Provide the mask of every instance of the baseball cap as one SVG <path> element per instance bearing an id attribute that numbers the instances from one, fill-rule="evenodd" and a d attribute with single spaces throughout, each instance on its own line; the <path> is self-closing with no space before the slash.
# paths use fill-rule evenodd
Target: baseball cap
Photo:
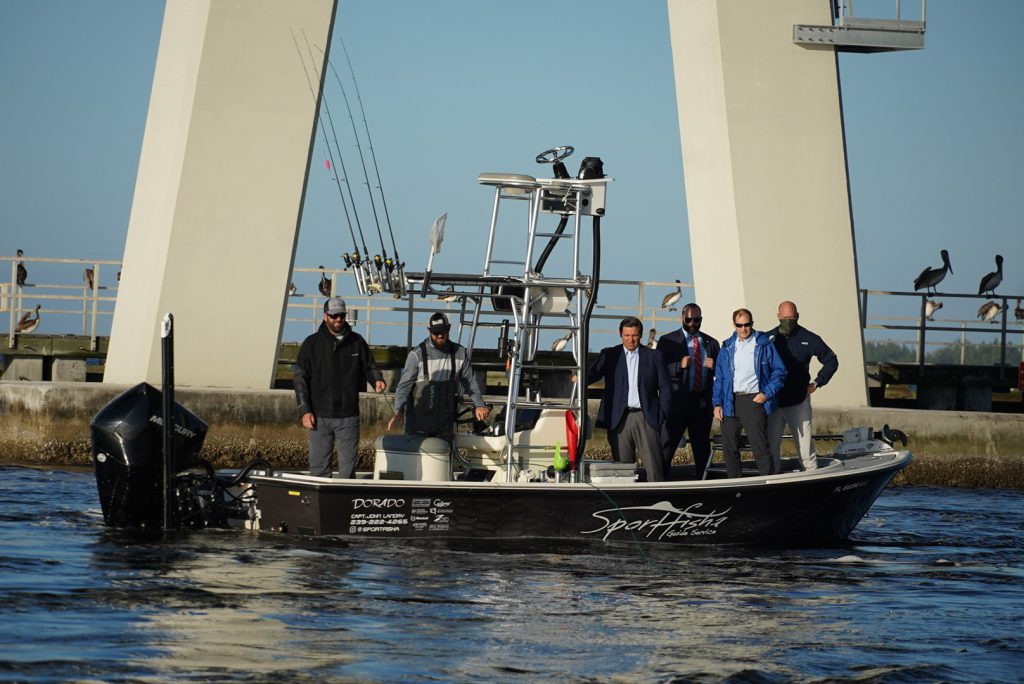
<path id="1" fill-rule="evenodd" d="M 429 332 L 437 334 L 436 333 L 446 332 L 450 330 L 451 326 L 448 319 L 445 314 L 440 312 L 432 315 L 429 320 L 428 327 Z"/>
<path id="2" fill-rule="evenodd" d="M 325 302 L 324 308 L 324 312 L 329 315 L 345 314 L 347 311 L 346 303 L 341 297 L 332 297 Z"/>

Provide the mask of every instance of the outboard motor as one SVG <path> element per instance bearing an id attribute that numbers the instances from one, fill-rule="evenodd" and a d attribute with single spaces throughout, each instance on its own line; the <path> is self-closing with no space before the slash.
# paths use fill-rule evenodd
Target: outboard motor
<path id="1" fill-rule="evenodd" d="M 94 417 L 90 425 L 93 447 L 93 459 L 101 505 L 105 523 L 112 526 L 161 530 L 163 518 L 163 428 L 161 391 L 146 383 L 140 383 L 117 396 Z M 175 430 L 171 491 L 175 527 L 201 527 L 207 524 L 206 508 L 215 487 L 213 470 L 199 455 L 208 427 L 206 422 L 175 402 L 172 422 Z M 205 472 L 194 472 L 201 467 Z"/>

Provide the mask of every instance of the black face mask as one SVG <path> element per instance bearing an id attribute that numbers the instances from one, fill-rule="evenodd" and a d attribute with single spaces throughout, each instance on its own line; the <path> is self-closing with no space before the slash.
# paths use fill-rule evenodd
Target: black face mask
<path id="1" fill-rule="evenodd" d="M 795 333 L 799 327 L 798 318 L 794 318 L 792 319 L 783 319 L 779 321 L 779 331 L 783 336 L 788 337 Z"/>

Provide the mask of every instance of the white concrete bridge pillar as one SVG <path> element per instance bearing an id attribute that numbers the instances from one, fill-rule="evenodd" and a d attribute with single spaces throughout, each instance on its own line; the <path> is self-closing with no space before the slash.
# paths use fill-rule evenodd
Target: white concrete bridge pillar
<path id="1" fill-rule="evenodd" d="M 833 46 L 807 48 L 793 43 L 794 24 L 831 25 L 830 0 L 667 0 L 676 84 L 696 298 L 704 313 L 704 330 L 722 339 L 732 334 L 730 312 L 744 306 L 754 313 L 755 328 L 765 331 L 775 326 L 778 302 L 788 299 L 798 303 L 802 323 L 822 336 L 840 357 L 840 371 L 826 388 L 815 394 L 816 406 L 867 406 L 856 260 L 848 184 L 837 58 Z"/>
<path id="2" fill-rule="evenodd" d="M 337 0 L 167 0 L 123 263 L 123 271 L 103 380 L 114 383 L 161 382 L 159 324 L 165 312 L 175 313 L 176 380 L 183 385 L 262 389 L 272 386 L 318 108 L 296 46 L 297 40 L 315 89 L 321 83 L 323 55 L 313 47 L 313 66 L 304 41 L 327 51 Z"/>

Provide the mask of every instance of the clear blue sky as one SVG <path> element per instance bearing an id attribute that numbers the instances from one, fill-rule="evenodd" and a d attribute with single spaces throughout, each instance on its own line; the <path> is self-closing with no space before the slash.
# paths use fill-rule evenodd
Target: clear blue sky
<path id="1" fill-rule="evenodd" d="M 476 0 L 341 0 L 336 29 L 348 46 L 364 101 L 400 252 L 413 270 L 421 270 L 427 254 L 426 233 L 434 217 L 447 210 L 450 219 L 441 270 L 474 270 L 479 268 L 491 195 L 474 181 L 480 171 L 536 172 L 533 156 L 550 146 L 572 144 L 578 151 L 568 164 L 573 171 L 583 156 L 601 156 L 613 182 L 605 227 L 603 275 L 614 279 L 691 280 L 680 150 L 665 3 L 598 0 L 483 2 Z M 997 251 L 1006 257 L 1003 293 L 1024 293 L 1024 245 L 1018 201 L 1023 187 L 1024 45 L 1018 36 L 1024 12 L 1021 0 L 930 0 L 925 51 L 840 57 L 860 282 L 870 289 L 907 290 L 924 265 L 939 265 L 939 249 L 949 249 L 954 270 L 942 289 L 973 293 Z M 12 255 L 19 246 L 32 256 L 119 259 L 123 251 L 164 4 L 153 0 L 0 0 L 0 255 Z M 336 189 L 322 165 L 323 145 L 318 139 L 296 261 L 296 266 L 341 265 L 336 255 L 351 249 Z M 328 88 L 338 131 L 348 125 L 340 95 Z M 892 2 L 857 3 L 858 14 L 877 6 L 891 12 Z M 338 47 L 332 55 L 343 78 L 348 74 Z M 916 11 L 917 3 L 903 1 L 904 11 Z M 977 301 L 961 309 L 972 316 Z"/>

